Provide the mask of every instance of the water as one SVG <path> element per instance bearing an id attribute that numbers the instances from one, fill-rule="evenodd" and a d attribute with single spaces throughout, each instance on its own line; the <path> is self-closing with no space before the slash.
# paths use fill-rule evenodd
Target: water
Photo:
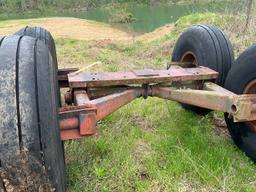
<path id="1" fill-rule="evenodd" d="M 222 2 L 218 3 L 214 2 L 216 3 L 204 4 L 185 5 L 159 6 L 134 6 L 126 9 L 131 12 L 136 19 L 136 21 L 128 24 L 110 23 L 110 24 L 114 26 L 122 29 L 128 31 L 139 33 L 144 33 L 149 32 L 168 23 L 172 23 L 176 21 L 181 17 L 187 15 L 197 12 L 203 12 L 207 11 L 214 12 L 224 12 L 227 8 L 231 10 L 235 6 L 229 3 Z M 10 16 L 0 17 L 0 19 L 10 19 L 33 18 L 44 17 L 59 16 L 74 17 L 93 20 L 102 22 L 109 23 L 110 18 L 110 12 L 106 10 L 98 8 L 99 9 L 93 9 L 89 11 L 71 12 L 50 13 L 40 14 L 27 14 L 23 15 L 19 14 Z"/>

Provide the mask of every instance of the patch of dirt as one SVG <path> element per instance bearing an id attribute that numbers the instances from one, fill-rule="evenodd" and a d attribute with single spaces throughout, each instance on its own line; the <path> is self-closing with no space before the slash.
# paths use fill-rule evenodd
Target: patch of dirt
<path id="1" fill-rule="evenodd" d="M 75 39 L 80 40 L 89 40 L 102 41 L 105 43 L 123 43 L 127 44 L 132 43 L 136 41 L 146 41 L 148 42 L 156 39 L 168 34 L 174 25 L 170 24 L 159 28 L 152 32 L 141 35 L 135 36 L 132 34 L 110 26 L 110 25 L 98 22 L 83 19 L 64 17 L 55 17 L 57 18 L 52 18 L 32 19 L 12 21 L 0 27 L 0 35 L 9 35 L 14 33 L 23 27 L 28 26 L 26 25 L 33 26 L 37 26 L 42 27 L 50 31 L 54 37 L 63 38 Z"/>
<path id="2" fill-rule="evenodd" d="M 213 119 L 213 122 L 215 126 L 214 129 L 213 129 L 216 135 L 224 137 L 230 137 L 230 136 L 226 123 L 224 118 L 221 118 L 215 115 L 214 115 L 212 119 Z"/>
<path id="3" fill-rule="evenodd" d="M 131 121 L 133 125 L 137 125 L 143 128 L 143 130 L 147 131 L 148 132 L 155 132 L 155 128 L 153 124 L 154 123 L 149 120 L 144 119 L 143 117 L 135 116 L 131 118 Z"/>
<path id="4" fill-rule="evenodd" d="M 178 191 L 181 192 L 207 192 L 212 191 L 208 189 L 201 186 L 201 184 L 196 182 L 193 183 L 186 178 L 184 177 L 185 178 L 181 178 L 180 182 L 178 184 Z"/>
<path id="5" fill-rule="evenodd" d="M 139 141 L 135 143 L 137 144 L 135 144 L 133 154 L 135 158 L 141 160 L 146 159 L 152 156 L 153 151 L 152 150 L 150 146 L 146 141 L 142 140 L 137 140 Z"/>
<path id="6" fill-rule="evenodd" d="M 135 144 L 134 148 L 133 153 L 134 158 L 138 168 L 138 173 L 141 179 L 142 180 L 146 180 L 150 179 L 150 176 L 146 166 L 145 167 L 145 163 L 149 157 L 150 158 L 153 154 L 153 152 L 149 144 L 146 142 L 142 140 L 140 140 Z"/>

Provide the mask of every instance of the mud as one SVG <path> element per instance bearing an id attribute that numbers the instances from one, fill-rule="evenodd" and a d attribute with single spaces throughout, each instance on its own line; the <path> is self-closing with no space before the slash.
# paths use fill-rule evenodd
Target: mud
<path id="1" fill-rule="evenodd" d="M 45 169 L 41 162 L 40 162 L 34 158 L 28 153 L 26 149 L 22 149 L 21 153 L 16 156 L 15 158 L 9 159 L 9 161 L 0 166 L 0 192 L 36 192 L 34 191 L 43 192 L 51 192 L 56 190 L 51 187 L 50 183 L 46 175 Z"/>

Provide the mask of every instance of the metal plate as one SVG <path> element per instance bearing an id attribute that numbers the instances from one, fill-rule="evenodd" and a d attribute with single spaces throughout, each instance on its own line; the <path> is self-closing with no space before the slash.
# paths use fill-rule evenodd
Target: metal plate
<path id="1" fill-rule="evenodd" d="M 143 77 L 150 76 L 160 76 L 158 75 L 160 74 L 155 71 L 151 69 L 144 69 L 140 70 L 133 70 L 133 73 L 137 76 L 145 76 Z"/>
<path id="2" fill-rule="evenodd" d="M 84 81 L 95 81 L 102 80 L 101 73 L 80 73 L 76 74 L 70 74 L 69 77 L 70 78 L 78 76 L 81 74 L 85 74 L 83 77 Z"/>
<path id="3" fill-rule="evenodd" d="M 217 79 L 218 73 L 211 69 L 205 67 L 189 68 L 180 68 L 182 67 L 168 70 L 148 70 L 141 72 L 142 71 L 132 72 L 115 72 L 93 73 L 80 73 L 76 75 L 68 75 L 69 86 L 73 88 L 96 87 L 103 87 L 124 85 L 149 84 L 164 83 L 182 81 L 206 80 Z"/>

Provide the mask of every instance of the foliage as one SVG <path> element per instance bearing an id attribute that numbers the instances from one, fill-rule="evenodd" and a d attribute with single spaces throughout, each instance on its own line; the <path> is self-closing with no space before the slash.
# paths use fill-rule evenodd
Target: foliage
<path id="1" fill-rule="evenodd" d="M 106 6 L 109 4 L 127 3 L 144 4 L 150 5 L 165 4 L 172 4 L 176 3 L 183 4 L 190 4 L 200 2 L 213 2 L 217 0 L 200 0 L 196 1 L 186 0 L 0 0 L 0 13 L 19 13 L 27 11 L 34 11 L 47 12 L 45 13 L 52 11 L 62 11 L 63 9 L 80 10 L 85 10 L 96 7 Z"/>
<path id="2" fill-rule="evenodd" d="M 136 19 L 133 15 L 132 13 L 128 12 L 126 8 L 120 7 L 118 9 L 114 8 L 111 9 L 110 14 L 109 22 L 112 23 L 130 23 L 135 21 Z"/>
<path id="3" fill-rule="evenodd" d="M 60 10 L 63 9 L 86 9 L 103 5 L 116 2 L 118 3 L 129 2 L 148 3 L 148 1 L 146 0 L 141 0 L 137 1 L 133 0 L 85 0 L 36 0 L 38 1 L 30 0 L 0 0 L 0 8 L 1 12 L 6 12 L 4 11 L 11 12 L 29 11 L 42 10 L 46 10 L 49 8 L 55 8 Z"/>

